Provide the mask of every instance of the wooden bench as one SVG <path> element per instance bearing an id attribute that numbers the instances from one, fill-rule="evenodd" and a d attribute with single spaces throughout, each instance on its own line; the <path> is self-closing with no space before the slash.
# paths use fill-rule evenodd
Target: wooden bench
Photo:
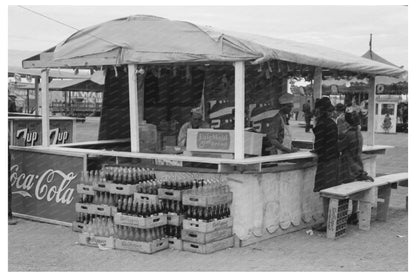
<path id="1" fill-rule="evenodd" d="M 358 181 L 344 184 L 326 189 L 320 191 L 320 195 L 324 200 L 324 208 L 328 207 L 327 226 L 327 238 L 336 238 L 345 234 L 347 222 L 348 200 L 358 201 L 359 205 L 359 230 L 370 230 L 371 212 L 371 205 L 376 202 L 375 198 L 377 194 L 377 214 L 376 219 L 382 221 L 386 221 L 391 192 L 391 188 L 397 188 L 397 185 L 407 185 L 408 173 L 405 173 L 400 173 L 392 174 L 376 177 L 373 182 L 363 181 Z"/>

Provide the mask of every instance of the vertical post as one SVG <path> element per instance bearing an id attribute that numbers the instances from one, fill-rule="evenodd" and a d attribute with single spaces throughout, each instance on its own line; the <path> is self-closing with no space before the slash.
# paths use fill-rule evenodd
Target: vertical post
<path id="1" fill-rule="evenodd" d="M 30 113 L 30 98 L 29 100 L 30 94 L 29 89 L 27 89 L 27 113 Z"/>
<path id="2" fill-rule="evenodd" d="M 35 88 L 35 104 L 36 102 L 35 110 L 35 114 L 36 116 L 39 115 L 38 106 L 39 108 L 39 101 L 38 97 L 39 91 L 39 85 L 40 79 L 39 77 L 35 77 L 35 84 L 34 82 Z"/>
<path id="3" fill-rule="evenodd" d="M 313 109 L 315 106 L 315 102 L 317 98 L 322 98 L 322 68 L 320 67 L 315 67 L 314 74 L 313 94 L 313 98 L 314 98 L 312 102 L 313 102 L 312 105 Z"/>
<path id="4" fill-rule="evenodd" d="M 138 102 L 138 109 L 139 123 L 142 123 L 144 120 L 144 89 L 145 77 L 145 73 L 144 71 L 141 75 L 140 71 L 139 74 L 135 76 L 137 76 Z"/>
<path id="5" fill-rule="evenodd" d="M 43 69 L 41 72 L 41 90 L 42 96 L 41 94 L 42 108 L 42 146 L 47 147 L 50 145 L 49 134 L 50 125 L 49 124 L 49 69 Z"/>
<path id="6" fill-rule="evenodd" d="M 235 116 L 234 139 L 234 159 L 244 159 L 244 145 L 245 147 L 244 138 L 244 128 L 245 106 L 245 67 L 244 62 L 234 62 L 235 74 Z"/>
<path id="7" fill-rule="evenodd" d="M 136 64 L 129 64 L 128 67 L 129 94 L 129 100 L 130 122 L 131 144 L 131 152 L 140 152 L 139 139 L 139 127 L 138 94 L 137 81 L 136 68 Z"/>
<path id="8" fill-rule="evenodd" d="M 376 84 L 375 78 L 373 75 L 369 80 L 370 90 L 369 88 L 368 103 L 368 113 L 367 134 L 367 145 L 372 146 L 375 144 L 374 128 L 375 124 L 375 104 Z"/>

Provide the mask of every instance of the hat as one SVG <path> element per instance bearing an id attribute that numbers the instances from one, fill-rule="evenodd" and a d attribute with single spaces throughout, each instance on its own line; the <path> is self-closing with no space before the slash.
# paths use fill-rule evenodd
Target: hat
<path id="1" fill-rule="evenodd" d="M 339 112 L 345 111 L 345 107 L 342 103 L 338 103 L 337 105 L 336 103 L 335 110 L 337 111 L 341 111 Z"/>
<path id="2" fill-rule="evenodd" d="M 192 115 L 200 115 L 202 116 L 203 114 L 202 109 L 199 107 L 195 107 L 197 108 L 193 108 L 191 111 Z"/>
<path id="3" fill-rule="evenodd" d="M 328 97 L 324 97 L 316 101 L 315 108 L 320 110 L 321 111 L 325 111 L 330 112 L 334 110 L 334 108 L 329 98 Z"/>
<path id="4" fill-rule="evenodd" d="M 293 103 L 293 98 L 294 98 L 292 94 L 286 93 L 284 94 L 283 95 L 278 98 L 280 99 L 278 99 L 280 104 L 289 104 Z"/>

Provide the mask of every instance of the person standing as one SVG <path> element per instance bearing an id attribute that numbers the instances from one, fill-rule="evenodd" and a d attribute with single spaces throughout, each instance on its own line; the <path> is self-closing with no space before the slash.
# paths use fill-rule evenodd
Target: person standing
<path id="1" fill-rule="evenodd" d="M 350 126 L 349 125 L 346 121 L 345 118 L 345 107 L 343 104 L 339 103 L 335 106 L 335 121 L 337 125 L 338 131 L 338 135 L 339 139 L 343 138 L 345 135 L 345 134 Z"/>
<path id="2" fill-rule="evenodd" d="M 311 124 L 310 124 L 312 116 L 312 113 L 310 104 L 310 100 L 307 100 L 307 102 L 303 104 L 302 111 L 304 112 L 305 122 L 306 123 L 305 132 L 310 132 Z"/>
<path id="3" fill-rule="evenodd" d="M 180 129 L 178 136 L 178 146 L 183 147 L 187 146 L 186 145 L 187 135 L 187 130 L 190 128 L 194 129 L 205 128 L 210 128 L 209 124 L 203 120 L 202 110 L 199 108 L 195 108 L 191 110 L 191 121 L 184 123 Z"/>
<path id="4" fill-rule="evenodd" d="M 270 155 L 277 154 L 292 153 L 298 151 L 298 149 L 292 146 L 292 138 L 289 126 L 286 123 L 285 119 L 290 113 L 293 107 L 293 95 L 286 93 L 279 98 L 280 108 L 278 113 L 269 121 L 263 121 L 260 132 L 267 135 L 263 138 L 263 155 Z"/>

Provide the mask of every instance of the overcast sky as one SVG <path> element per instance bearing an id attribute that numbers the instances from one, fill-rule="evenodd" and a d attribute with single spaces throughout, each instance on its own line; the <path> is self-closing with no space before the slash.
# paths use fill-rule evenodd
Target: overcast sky
<path id="1" fill-rule="evenodd" d="M 373 33 L 373 50 L 386 59 L 397 65 L 408 67 L 408 8 L 404 6 L 208 6 L 97 6 L 25 6 L 35 11 L 78 29 L 101 23 L 110 20 L 136 14 L 146 14 L 164 17 L 171 19 L 189 21 L 196 24 L 210 26 L 228 30 L 252 33 L 321 45 L 359 55 L 364 54 L 369 48 L 369 35 Z M 55 45 L 71 35 L 75 30 L 16 6 L 8 6 L 8 49 L 35 51 L 42 51 Z"/>

